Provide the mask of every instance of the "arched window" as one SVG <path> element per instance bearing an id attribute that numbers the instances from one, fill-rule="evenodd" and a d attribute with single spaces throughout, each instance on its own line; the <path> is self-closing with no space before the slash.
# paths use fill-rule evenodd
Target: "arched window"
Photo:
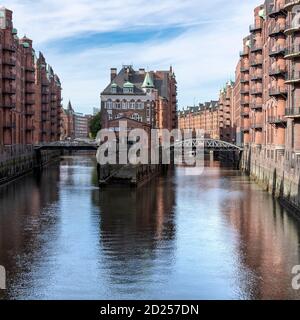
<path id="1" fill-rule="evenodd" d="M 121 109 L 121 102 L 118 100 L 116 100 L 115 107 L 116 105 L 116 109 Z"/>
<path id="2" fill-rule="evenodd" d="M 111 99 L 107 100 L 106 104 L 106 108 L 108 109 L 112 109 L 113 105 L 112 101 L 110 100 Z"/>
<path id="3" fill-rule="evenodd" d="M 135 109 L 135 102 L 136 101 L 132 100 L 130 102 L 130 109 Z"/>
<path id="4" fill-rule="evenodd" d="M 122 109 L 127 109 L 127 102 L 128 101 L 124 100 L 122 102 Z"/>

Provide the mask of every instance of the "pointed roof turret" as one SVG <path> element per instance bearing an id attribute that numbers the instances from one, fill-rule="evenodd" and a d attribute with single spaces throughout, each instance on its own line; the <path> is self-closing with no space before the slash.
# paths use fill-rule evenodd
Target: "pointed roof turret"
<path id="1" fill-rule="evenodd" d="M 145 76 L 144 83 L 143 81 L 142 88 L 154 88 L 154 85 L 153 80 L 149 72 L 147 72 Z"/>
<path id="2" fill-rule="evenodd" d="M 67 110 L 70 111 L 74 111 L 71 104 L 71 102 L 69 99 Z"/>

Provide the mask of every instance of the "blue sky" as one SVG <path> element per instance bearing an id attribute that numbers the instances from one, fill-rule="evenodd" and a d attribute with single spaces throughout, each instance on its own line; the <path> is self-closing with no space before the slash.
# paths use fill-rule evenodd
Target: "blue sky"
<path id="1" fill-rule="evenodd" d="M 71 100 L 76 110 L 85 113 L 91 113 L 93 107 L 98 107 L 100 103 L 100 92 L 107 86 L 111 67 L 121 68 L 122 64 L 132 64 L 136 68 L 144 67 L 152 70 L 167 69 L 172 65 L 178 78 L 179 108 L 202 101 L 216 99 L 220 88 L 228 79 L 234 79 L 234 72 L 243 38 L 248 32 L 249 25 L 253 20 L 253 9 L 262 2 L 254 0 L 243 1 L 239 0 L 184 0 L 178 1 L 168 0 L 52 0 L 9 0 L 1 3 L 14 11 L 14 25 L 18 28 L 19 36 L 26 35 L 33 39 L 36 51 L 42 51 L 62 81 L 64 104 Z"/>

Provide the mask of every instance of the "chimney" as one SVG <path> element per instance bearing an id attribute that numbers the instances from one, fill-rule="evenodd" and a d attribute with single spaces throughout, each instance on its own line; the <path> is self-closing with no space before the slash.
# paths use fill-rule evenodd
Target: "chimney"
<path id="1" fill-rule="evenodd" d="M 116 78 L 117 74 L 117 68 L 111 68 L 111 82 Z"/>
<path id="2" fill-rule="evenodd" d="M 145 73 L 145 69 L 144 68 L 140 68 L 139 70 L 139 74 L 142 75 L 146 74 Z"/>

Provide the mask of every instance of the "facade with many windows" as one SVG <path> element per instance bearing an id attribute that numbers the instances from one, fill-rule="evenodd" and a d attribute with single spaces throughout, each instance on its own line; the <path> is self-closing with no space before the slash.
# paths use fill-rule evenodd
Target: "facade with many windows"
<path id="1" fill-rule="evenodd" d="M 101 104 L 102 128 L 111 128 L 112 123 L 116 123 L 114 120 L 126 119 L 141 123 L 153 128 L 163 128 L 172 129 L 177 127 L 177 117 L 176 113 L 177 107 L 177 102 L 176 95 L 177 93 L 175 77 L 171 68 L 170 71 L 147 72 L 143 69 L 135 71 L 132 66 L 124 66 L 118 74 L 115 68 L 111 68 L 111 76 L 110 83 L 101 94 Z"/>

